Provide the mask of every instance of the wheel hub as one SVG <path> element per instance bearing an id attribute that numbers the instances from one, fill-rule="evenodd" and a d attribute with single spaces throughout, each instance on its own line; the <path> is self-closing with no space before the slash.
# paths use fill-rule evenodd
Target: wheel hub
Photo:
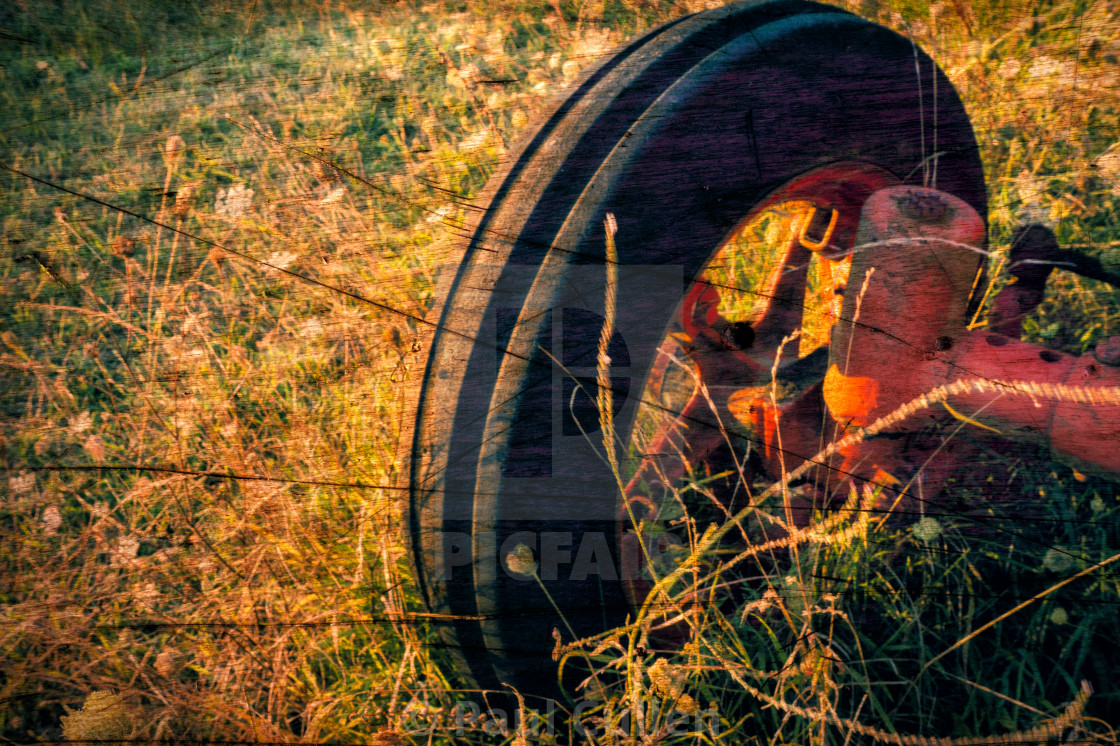
<path id="1" fill-rule="evenodd" d="M 1120 473 L 1110 446 L 1120 438 L 1115 410 L 1095 406 L 1116 397 L 1103 389 L 1120 386 L 1120 369 L 1097 365 L 1093 355 L 1078 359 L 984 330 L 970 331 L 965 324 L 979 280 L 976 257 L 987 235 L 984 221 L 964 201 L 932 189 L 887 186 L 869 195 L 854 232 L 850 212 L 817 202 L 792 218 L 780 261 L 761 291 L 768 303 L 753 325 L 721 315 L 719 287 L 705 276 L 694 284 L 682 304 L 680 333 L 671 336 L 695 370 L 696 387 L 679 417 L 663 426 L 626 487 L 622 545 L 627 588 L 632 603 L 640 604 L 651 587 L 648 555 L 664 553 L 664 536 L 648 542 L 643 521 L 656 522 L 665 502 L 679 495 L 682 482 L 703 472 L 719 447 L 745 442 L 756 457 L 748 462 L 732 461 L 747 493 L 754 478 L 783 482 L 810 462 L 799 489 L 786 492 L 786 523 L 777 518 L 779 532 L 809 525 L 814 511 L 830 508 L 856 484 L 867 484 L 883 494 L 875 508 L 884 512 L 910 498 L 915 477 L 921 479 L 925 498 L 935 497 L 949 478 L 977 459 L 982 446 L 995 438 L 1047 444 L 1057 459 L 1112 478 Z M 850 258 L 852 285 L 832 282 L 830 290 L 843 299 L 841 310 L 831 318 L 830 344 L 799 358 L 794 344 L 804 320 L 810 251 L 819 254 L 826 276 L 840 275 L 838 264 Z M 1040 301 L 1047 270 L 1025 263 L 1031 276 L 994 299 L 993 328 L 1018 334 L 1018 319 Z M 956 419 L 975 436 L 949 444 Z M 822 453 L 830 440 L 846 443 L 825 457 Z M 833 239 L 839 225 L 849 239 L 840 245 Z M 862 438 L 870 427 L 883 437 Z M 823 225 L 817 238 L 806 233 Z"/>

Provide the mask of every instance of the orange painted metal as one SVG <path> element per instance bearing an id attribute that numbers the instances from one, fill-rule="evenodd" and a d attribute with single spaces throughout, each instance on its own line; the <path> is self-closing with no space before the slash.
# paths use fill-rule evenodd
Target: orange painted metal
<path id="1" fill-rule="evenodd" d="M 953 425 L 955 420 L 974 430 L 984 429 L 1005 439 L 1048 445 L 1054 458 L 1084 470 L 1112 477 L 1120 473 L 1120 407 L 1108 403 L 1105 389 L 1120 386 L 1120 369 L 1101 365 L 1090 355 L 1077 358 L 984 329 L 967 331 L 965 318 L 975 274 L 976 251 L 984 245 L 984 223 L 965 202 L 930 189 L 894 187 L 873 194 L 864 206 L 850 282 L 840 321 L 833 328 L 829 370 L 824 384 L 824 399 L 833 417 L 848 429 L 865 427 L 918 397 L 954 382 L 968 388 L 890 428 L 895 434 L 929 429 L 930 424 Z M 866 473 L 869 463 L 891 472 L 904 457 L 894 439 L 895 449 L 861 444 L 845 453 L 844 471 Z M 1002 328 L 1018 330 L 1017 317 L 999 319 Z M 1026 305 L 1020 294 L 1010 294 L 1018 315 Z"/>
<path id="2" fill-rule="evenodd" d="M 874 436 L 844 449 L 810 473 L 791 495 L 793 522 L 805 526 L 814 511 L 846 498 L 850 484 L 863 481 L 884 489 L 883 502 L 897 501 L 919 492 L 927 499 L 936 495 L 950 478 L 968 473 L 985 449 L 1027 442 L 1048 448 L 1052 457 L 1082 471 L 1120 477 L 1120 407 L 1114 401 L 1120 370 L 1103 361 L 1120 360 L 1120 345 L 1111 340 L 1094 354 L 1077 358 L 1018 340 L 1023 316 L 1040 303 L 1056 245 L 1052 235 L 1029 227 L 1016 232 L 1011 285 L 993 299 L 989 329 L 967 329 L 975 293 L 981 290 L 977 268 L 986 243 L 986 224 L 964 201 L 932 189 L 884 185 L 882 174 L 868 174 L 860 192 L 829 195 L 833 209 L 823 238 L 804 240 L 811 216 L 795 219 L 782 262 L 761 292 L 771 303 L 753 328 L 731 323 L 718 313 L 719 293 L 711 284 L 696 282 L 682 305 L 683 346 L 702 382 L 678 417 L 663 428 L 627 488 L 623 524 L 637 527 L 621 537 L 624 585 L 632 603 L 640 603 L 651 587 L 641 576 L 648 552 L 665 552 L 663 533 L 640 538 L 642 521 L 656 521 L 667 490 L 735 437 L 751 442 L 753 469 L 741 475 L 749 483 L 759 472 L 774 481 L 819 454 L 826 444 L 871 426 L 908 405 L 921 404 Z M 797 361 L 796 343 L 782 349 L 790 332 L 802 324 L 810 251 L 829 261 L 852 254 L 851 268 L 827 354 L 827 365 L 815 369 L 808 359 Z M 797 393 L 779 398 L 773 380 L 780 349 L 779 374 Z M 823 188 L 811 178 L 808 190 Z"/>

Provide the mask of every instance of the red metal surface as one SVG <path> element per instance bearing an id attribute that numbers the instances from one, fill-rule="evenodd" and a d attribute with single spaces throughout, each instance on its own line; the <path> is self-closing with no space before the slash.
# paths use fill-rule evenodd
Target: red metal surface
<path id="1" fill-rule="evenodd" d="M 767 308 L 751 331 L 749 344 L 735 344 L 736 328 L 718 313 L 719 295 L 717 288 L 704 282 L 696 283 L 682 304 L 682 323 L 686 338 L 685 351 L 696 366 L 707 391 L 697 390 L 674 423 L 670 423 L 653 443 L 648 455 L 627 487 L 627 497 L 641 505 L 650 500 L 638 490 L 643 481 L 652 488 L 675 482 L 728 438 L 724 431 L 747 435 L 729 405 L 737 410 L 749 409 L 755 422 L 745 430 L 772 433 L 759 442 L 767 473 L 779 473 L 787 451 L 806 457 L 818 450 L 822 423 L 819 387 L 807 387 L 798 400 L 776 408 L 763 391 L 758 397 L 742 395 L 770 383 L 773 364 L 786 335 L 801 327 L 804 311 L 804 292 L 812 250 L 838 259 L 850 252 L 859 223 L 860 208 L 872 193 L 898 181 L 890 174 L 867 164 L 839 163 L 817 169 L 770 196 L 751 215 L 783 202 L 806 201 L 818 206 L 830 216 L 821 235 L 809 235 L 812 215 L 795 222 L 781 262 L 757 295 L 768 299 Z M 785 359 L 796 359 L 796 343 L 785 350 Z M 779 434 L 783 444 L 781 450 L 775 447 Z M 786 470 L 798 463 L 795 456 Z"/>
<path id="2" fill-rule="evenodd" d="M 1031 226 L 1016 232 L 1011 257 L 1012 283 L 993 299 L 988 329 L 967 330 L 970 298 L 977 287 L 978 254 L 986 239 L 985 223 L 964 201 L 931 189 L 889 186 L 869 194 L 868 184 L 887 181 L 876 173 L 845 192 L 825 185 L 838 174 L 824 173 L 799 184 L 794 197 L 810 195 L 814 204 L 834 208 L 824 237 L 816 242 L 804 234 L 813 217 L 796 218 L 783 260 L 762 293 L 770 298 L 768 309 L 751 330 L 736 327 L 718 313 L 718 289 L 698 281 L 682 305 L 683 347 L 703 382 L 678 418 L 663 428 L 625 492 L 629 508 L 624 519 L 655 521 L 663 492 L 701 464 L 732 435 L 752 440 L 763 473 L 774 481 L 820 451 L 826 443 L 869 426 L 930 392 L 945 394 L 938 401 L 925 402 L 878 437 L 847 447 L 794 494 L 794 521 L 802 525 L 834 495 L 845 496 L 851 481 L 890 482 L 894 493 L 910 491 L 917 476 L 926 499 L 936 494 L 950 476 L 961 474 L 991 442 L 1030 442 L 1049 448 L 1052 457 L 1085 472 L 1120 477 L 1120 408 L 1107 390 L 1120 386 L 1120 369 L 1104 363 L 1120 356 L 1112 339 L 1094 354 L 1077 358 L 1018 340 L 1024 316 L 1040 303 L 1056 245 L 1050 232 Z M 795 396 L 778 401 L 771 386 L 773 363 L 787 335 L 802 324 L 810 249 L 835 259 L 856 245 L 840 318 L 833 325 L 824 380 L 803 382 Z M 638 534 L 623 535 L 622 566 L 632 602 L 640 602 L 650 587 L 640 576 L 645 561 Z M 664 553 L 665 536 L 659 535 L 646 549 Z M 783 360 L 796 359 L 796 343 L 782 352 Z M 962 429 L 972 438 L 955 438 Z"/>
<path id="3" fill-rule="evenodd" d="M 899 423 L 894 429 L 900 432 L 961 420 L 1007 439 L 1048 445 L 1055 459 L 1104 476 L 1120 476 L 1120 409 L 1091 391 L 1120 386 L 1120 369 L 1102 365 L 1089 355 L 1077 358 L 987 330 L 966 331 L 964 319 L 976 267 L 975 248 L 983 245 L 984 223 L 971 208 L 956 198 L 929 190 L 891 188 L 872 194 L 864 208 L 857 244 L 864 246 L 854 256 L 851 275 L 853 287 L 871 270 L 857 314 L 857 293 L 846 296 L 841 320 L 833 327 L 830 368 L 824 385 L 825 401 L 833 416 L 849 428 L 864 427 L 925 393 L 958 381 L 977 382 L 969 391 L 950 395 L 945 403 Z M 865 474 L 868 460 L 889 471 L 903 455 L 863 443 L 846 454 L 845 469 Z M 934 218 L 909 213 L 906 202 L 915 194 L 935 195 L 944 205 L 943 215 Z M 1010 303 L 995 302 L 996 309 L 1014 305 L 1016 314 L 998 319 L 1001 329 L 1021 329 L 1021 313 L 1028 305 L 1013 284 Z M 1052 395 L 1065 386 L 1065 396 Z"/>

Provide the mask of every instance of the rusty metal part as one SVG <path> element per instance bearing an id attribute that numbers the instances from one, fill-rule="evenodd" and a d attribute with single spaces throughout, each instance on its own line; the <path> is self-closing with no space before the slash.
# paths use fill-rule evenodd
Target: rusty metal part
<path id="1" fill-rule="evenodd" d="M 1009 253 L 1008 271 L 1012 278 L 1010 283 L 995 296 L 989 316 L 988 328 L 997 333 L 1016 338 L 1022 334 L 1022 320 L 1039 305 L 1044 297 L 1046 282 L 1054 269 L 1069 271 L 1081 276 L 1115 285 L 1120 285 L 1120 276 L 1108 262 L 1081 252 L 1061 248 L 1053 231 L 1048 227 L 1038 224 L 1029 224 L 1016 229 L 1012 237 Z"/>
<path id="2" fill-rule="evenodd" d="M 968 332 L 965 323 L 975 276 L 976 252 L 984 246 L 986 231 L 983 221 L 963 200 L 929 189 L 891 187 L 874 192 L 863 206 L 850 277 L 840 317 L 833 328 L 825 371 L 820 358 L 797 360 L 794 353 L 773 371 L 784 338 L 801 324 L 809 252 L 827 239 L 803 240 L 812 215 L 794 219 L 783 260 L 765 287 L 772 302 L 752 329 L 741 329 L 718 314 L 719 295 L 715 287 L 697 282 L 683 303 L 684 348 L 703 382 L 675 422 L 665 427 L 626 491 L 641 518 L 650 519 L 665 491 L 703 461 L 731 435 L 751 441 L 762 472 L 775 480 L 820 450 L 823 441 L 866 426 L 927 392 L 957 381 L 976 380 L 976 390 L 956 392 L 943 403 L 897 424 L 890 435 L 848 448 L 837 462 L 822 465 L 827 494 L 853 479 L 902 483 L 921 472 L 926 493 L 931 494 L 979 452 L 976 444 L 947 442 L 928 433 L 963 420 L 972 434 L 1049 445 L 1055 458 L 1085 470 L 1114 475 L 1120 468 L 1111 446 L 1120 436 L 1120 418 L 1114 408 L 1088 406 L 1047 395 L 1045 387 L 1120 387 L 1120 372 L 1096 363 L 1120 358 L 1107 343 L 1096 352 L 1097 360 L 1077 359 L 986 330 Z M 1043 260 L 1057 248 L 1052 234 L 1032 225 L 1017 232 L 1011 272 L 1020 284 L 999 296 L 1018 311 L 1003 317 L 998 329 L 1019 330 L 1023 305 L 1037 302 L 1026 291 L 1042 290 L 1053 265 Z M 834 209 L 829 217 L 827 236 L 844 217 Z M 1019 382 L 1026 394 L 999 387 L 995 382 Z"/>
<path id="3" fill-rule="evenodd" d="M 1103 254 L 1099 257 L 1075 250 L 1059 248 L 1055 239 L 1052 252 L 1043 259 L 1048 262 L 1056 269 L 1067 271 L 1092 279 L 1120 287 L 1120 272 L 1116 271 L 1117 267 L 1108 254 Z M 1041 228 L 1053 235 L 1050 229 L 1040 226 L 1030 226 L 1030 228 Z"/>
<path id="4" fill-rule="evenodd" d="M 664 426 L 626 489 L 625 513 L 635 527 L 621 538 L 624 585 L 631 602 L 639 603 L 651 587 L 641 576 L 652 535 L 642 535 L 642 521 L 657 522 L 661 505 L 673 487 L 733 437 L 751 442 L 758 467 L 769 479 L 778 479 L 820 451 L 824 444 L 871 424 L 924 395 L 941 390 L 944 397 L 893 424 L 888 432 L 845 449 L 831 463 L 822 463 L 796 496 L 795 524 L 803 525 L 854 479 L 906 491 L 909 480 L 919 478 L 928 498 L 995 442 L 1030 442 L 1049 447 L 1052 456 L 1081 470 L 1113 477 L 1119 475 L 1120 401 L 1101 405 L 1120 378 L 1120 337 L 1101 345 L 1093 356 L 1076 358 L 1018 340 L 1023 316 L 1040 302 L 1058 250 L 1052 233 L 1033 225 L 1016 232 L 1010 271 L 1015 281 L 996 298 L 992 328 L 969 332 L 966 323 L 986 235 L 984 220 L 963 200 L 934 190 L 911 187 L 884 187 L 866 197 L 858 223 L 853 221 L 851 200 L 825 214 L 819 207 L 793 220 L 782 260 L 761 291 L 770 303 L 753 327 L 720 316 L 718 289 L 700 280 L 683 301 L 681 345 L 701 381 L 678 418 Z M 829 346 L 799 360 L 789 334 L 802 326 L 810 252 L 829 260 L 852 254 L 851 270 Z M 974 436 L 965 440 L 944 437 L 954 426 Z"/>
<path id="5" fill-rule="evenodd" d="M 1055 267 L 1054 258 L 1059 249 L 1054 233 L 1040 224 L 1019 227 L 1013 234 L 1009 256 L 1008 270 L 1012 280 L 993 298 L 988 327 L 993 332 L 1015 338 L 1021 336 L 1023 319 L 1035 310 L 1044 298 L 1046 282 Z"/>
<path id="6" fill-rule="evenodd" d="M 1099 366 L 1091 356 L 1076 358 L 985 330 L 966 332 L 963 321 L 974 272 L 974 247 L 982 247 L 985 233 L 982 219 L 964 202 L 944 194 L 948 216 L 935 222 L 905 215 L 895 198 L 913 188 L 893 188 L 873 194 L 865 205 L 852 270 L 853 284 L 867 276 L 861 304 L 854 292 L 846 295 L 842 317 L 833 329 L 829 368 L 823 394 L 833 417 L 851 428 L 864 427 L 922 395 L 956 381 L 975 381 L 977 385 L 948 397 L 939 413 L 935 407 L 897 425 L 896 430 L 904 432 L 955 418 L 1011 439 L 1048 445 L 1054 458 L 1081 469 L 1115 477 L 1120 472 L 1115 446 L 1120 439 L 1120 407 L 1102 403 L 1110 397 L 1092 390 L 1120 386 L 1120 371 Z M 869 448 L 856 446 L 846 455 L 845 469 L 866 474 Z M 881 449 L 875 458 L 890 459 Z M 1075 386 L 1084 393 L 1069 393 Z"/>
<path id="7" fill-rule="evenodd" d="M 625 590 L 631 603 L 640 603 L 652 587 L 642 573 L 650 549 L 659 549 L 650 536 L 641 534 L 643 521 L 654 521 L 671 488 L 721 447 L 740 437 L 749 441 L 756 451 L 767 474 L 778 474 L 797 465 L 817 451 L 824 407 L 819 388 L 826 359 L 824 352 L 799 360 L 795 343 L 784 350 L 788 364 L 779 367 L 780 388 L 773 379 L 775 359 L 782 355 L 788 333 L 801 326 L 810 252 L 838 248 L 832 242 L 842 215 L 833 208 L 819 237 L 808 236 L 817 209 L 794 220 L 782 260 L 761 291 L 770 301 L 760 320 L 753 327 L 745 322 L 731 322 L 718 313 L 720 296 L 715 286 L 697 281 L 682 303 L 683 349 L 695 367 L 703 386 L 697 386 L 679 416 L 662 430 L 625 490 L 623 524 L 635 527 L 621 536 L 621 567 Z M 795 513 L 800 523 L 808 522 L 811 502 Z"/>

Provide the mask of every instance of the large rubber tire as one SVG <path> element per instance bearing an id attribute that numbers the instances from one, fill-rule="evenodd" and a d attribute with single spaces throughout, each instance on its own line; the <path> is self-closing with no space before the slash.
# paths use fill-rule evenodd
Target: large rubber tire
<path id="1" fill-rule="evenodd" d="M 936 163 L 936 187 L 964 199 L 985 217 L 987 204 L 982 169 L 969 119 L 952 86 L 932 61 L 904 37 L 833 7 L 799 0 L 736 3 L 667 24 L 623 48 L 582 81 L 490 183 L 489 199 L 456 273 L 446 282 L 417 406 L 409 468 L 411 554 L 422 596 L 443 628 L 450 649 L 478 687 L 547 695 L 555 692 L 554 629 L 563 637 L 591 635 L 623 620 L 626 608 L 618 578 L 619 485 L 599 453 L 603 446 L 595 406 L 594 364 L 604 309 L 605 214 L 616 215 L 620 277 L 611 365 L 616 433 L 627 443 L 637 404 L 656 351 L 688 285 L 724 240 L 770 195 L 799 175 L 832 163 L 860 163 L 884 170 L 905 183 L 921 183 Z M 532 549 L 540 580 L 507 567 L 504 559 L 521 543 Z M 570 374 L 577 375 L 590 395 L 574 394 Z"/>

